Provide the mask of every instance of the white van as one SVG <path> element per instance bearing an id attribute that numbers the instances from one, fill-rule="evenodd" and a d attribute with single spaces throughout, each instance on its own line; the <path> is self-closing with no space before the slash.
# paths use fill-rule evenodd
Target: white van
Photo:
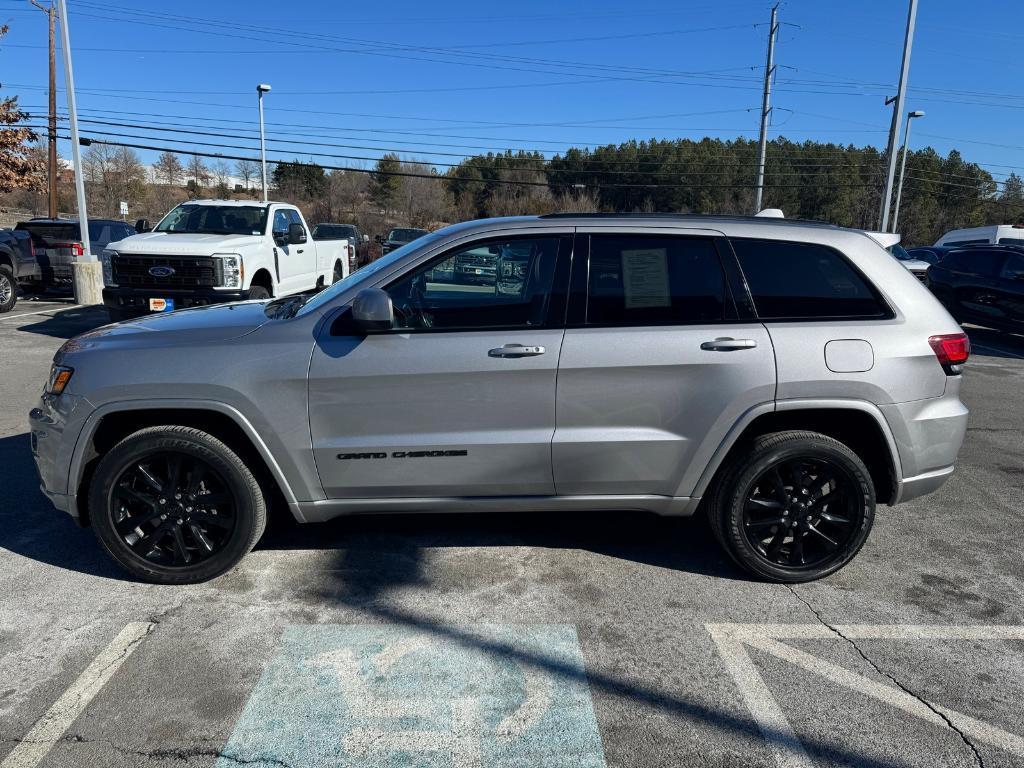
<path id="1" fill-rule="evenodd" d="M 1024 224 L 1016 224 L 1012 225 L 994 225 L 982 227 L 953 230 L 945 234 L 934 243 L 935 246 L 947 246 L 973 244 L 1017 244 L 1024 245 Z"/>

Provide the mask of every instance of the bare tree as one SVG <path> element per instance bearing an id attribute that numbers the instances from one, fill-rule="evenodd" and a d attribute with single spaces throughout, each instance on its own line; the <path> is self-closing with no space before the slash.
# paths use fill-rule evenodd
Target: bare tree
<path id="1" fill-rule="evenodd" d="M 227 198 L 230 192 L 228 184 L 230 177 L 230 167 L 224 160 L 218 160 L 210 165 L 210 169 L 211 175 L 216 186 L 216 193 L 219 198 Z"/>
<path id="2" fill-rule="evenodd" d="M 164 152 L 158 157 L 157 161 L 154 165 L 154 170 L 158 181 L 172 186 L 176 186 L 180 184 L 184 172 L 184 168 L 182 164 L 175 154 L 171 152 Z"/>
<path id="3" fill-rule="evenodd" d="M 188 186 L 191 197 L 198 196 L 203 187 L 209 182 L 210 176 L 209 170 L 199 155 L 192 155 L 188 162 L 187 169 Z"/>
<path id="4" fill-rule="evenodd" d="M 401 168 L 402 172 L 417 175 L 401 176 L 402 206 L 409 223 L 418 226 L 425 226 L 435 225 L 444 218 L 450 207 L 446 191 L 441 177 L 436 174 L 436 170 L 426 162 L 414 160 L 403 162 Z"/>
<path id="5" fill-rule="evenodd" d="M 250 160 L 239 160 L 236 164 L 236 173 L 243 185 L 246 191 L 250 191 L 250 186 L 253 180 L 260 177 L 260 166 L 257 162 Z"/>

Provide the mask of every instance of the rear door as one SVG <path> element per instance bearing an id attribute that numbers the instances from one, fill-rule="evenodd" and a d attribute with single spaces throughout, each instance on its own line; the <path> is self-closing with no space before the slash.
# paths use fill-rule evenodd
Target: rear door
<path id="1" fill-rule="evenodd" d="M 557 424 L 552 450 L 556 490 L 561 495 L 604 494 L 682 497 L 690 495 L 709 459 L 735 421 L 748 409 L 773 400 L 775 388 L 775 365 L 771 341 L 763 325 L 751 319 L 745 305 L 734 300 L 738 274 L 721 233 L 707 230 L 654 229 L 630 232 L 581 227 L 577 239 L 569 317 L 558 373 Z"/>
<path id="2" fill-rule="evenodd" d="M 343 315 L 320 334 L 312 357 L 309 376 L 309 414 L 315 460 L 328 499 L 407 497 L 551 496 L 554 492 L 550 446 L 555 427 L 555 381 L 564 330 L 565 297 L 572 237 L 546 231 L 538 234 L 473 240 L 437 254 L 382 286 L 395 306 L 396 328 L 368 335 L 357 333 Z M 450 264 L 467 249 L 508 247 L 510 243 L 533 254 L 517 288 L 498 292 L 494 285 L 466 285 L 454 281 Z"/>
<path id="3" fill-rule="evenodd" d="M 1009 254 L 999 274 L 996 305 L 1003 314 L 1005 320 L 1024 329 L 1024 251 Z"/>

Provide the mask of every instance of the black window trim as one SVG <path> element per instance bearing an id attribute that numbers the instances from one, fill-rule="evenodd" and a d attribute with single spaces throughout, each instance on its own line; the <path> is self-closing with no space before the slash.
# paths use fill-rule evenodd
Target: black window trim
<path id="1" fill-rule="evenodd" d="M 525 240 L 553 239 L 558 241 L 554 274 L 544 324 L 532 326 L 493 326 L 442 328 L 396 328 L 378 331 L 368 334 L 355 328 L 351 318 L 351 307 L 346 307 L 333 321 L 330 330 L 331 336 L 352 336 L 500 332 L 513 332 L 560 329 L 565 328 L 568 285 L 574 246 L 573 233 L 562 230 L 547 232 L 492 234 L 482 238 L 462 241 L 424 261 L 420 261 L 397 274 L 391 275 L 381 287 L 385 291 L 415 271 L 424 269 L 453 257 L 455 253 L 496 242 L 501 243 Z"/>
<path id="2" fill-rule="evenodd" d="M 875 285 L 843 252 L 833 246 L 810 241 L 749 237 L 728 237 L 728 243 L 731 254 L 741 275 L 746 297 L 756 320 L 763 323 L 832 322 L 859 322 L 888 321 L 895 318 L 896 314 L 892 307 Z M 735 250 L 732 246 L 732 241 L 748 241 L 817 246 L 831 251 L 837 255 L 864 284 L 883 310 L 882 315 L 831 315 L 776 317 L 762 317 L 757 311 L 752 291 Z"/>
<path id="3" fill-rule="evenodd" d="M 566 329 L 596 328 L 642 328 L 649 327 L 668 328 L 677 327 L 682 328 L 747 323 L 752 319 L 737 302 L 734 286 L 737 274 L 730 263 L 731 255 L 723 249 L 726 240 L 720 236 L 682 232 L 662 232 L 612 231 L 603 232 L 581 232 L 576 234 L 569 301 L 566 322 Z M 645 322 L 589 323 L 587 319 L 592 238 L 596 237 L 681 239 L 709 241 L 718 258 L 723 278 L 724 316 L 721 320 L 709 320 L 698 322 L 681 322 L 677 321 Z"/>

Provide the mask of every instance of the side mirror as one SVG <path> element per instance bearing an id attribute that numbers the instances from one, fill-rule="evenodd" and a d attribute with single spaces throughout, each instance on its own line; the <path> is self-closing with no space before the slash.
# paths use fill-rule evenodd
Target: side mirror
<path id="1" fill-rule="evenodd" d="M 378 234 L 374 237 L 374 241 L 379 244 L 383 244 L 384 240 L 383 236 Z"/>
<path id="2" fill-rule="evenodd" d="M 137 233 L 141 233 L 150 232 L 152 228 L 148 219 L 138 219 L 135 224 L 135 229 Z"/>
<path id="3" fill-rule="evenodd" d="M 391 330 L 394 325 L 394 311 L 390 296 L 380 288 L 367 288 L 360 291 L 356 296 L 352 305 L 352 317 L 355 324 L 359 329 L 365 332 L 373 332 Z"/>
<path id="4" fill-rule="evenodd" d="M 290 223 L 287 235 L 287 242 L 290 244 L 304 244 L 307 240 L 307 236 L 304 227 L 298 223 Z"/>

